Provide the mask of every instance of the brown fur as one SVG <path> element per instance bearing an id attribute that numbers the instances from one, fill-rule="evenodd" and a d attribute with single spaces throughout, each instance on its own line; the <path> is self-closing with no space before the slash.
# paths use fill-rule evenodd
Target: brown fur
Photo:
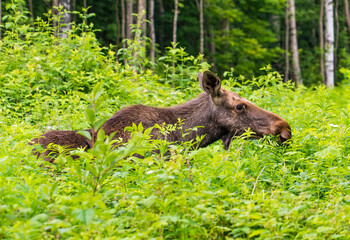
<path id="1" fill-rule="evenodd" d="M 125 143 L 130 139 L 130 133 L 123 130 L 128 126 L 142 122 L 144 129 L 152 127 L 156 124 L 160 125 L 164 124 L 173 124 L 177 123 L 179 118 L 183 120 L 182 129 L 188 129 L 201 126 L 198 130 L 189 132 L 188 140 L 194 139 L 198 136 L 205 136 L 198 147 L 204 147 L 220 139 L 222 140 L 226 151 L 229 147 L 233 136 L 238 136 L 242 134 L 248 129 L 256 133 L 255 137 L 259 138 L 265 135 L 279 135 L 279 140 L 283 142 L 291 138 L 291 128 L 287 122 L 277 115 L 266 111 L 256 106 L 236 93 L 221 88 L 221 81 L 216 75 L 208 71 L 203 72 L 198 75 L 200 86 L 205 91 L 196 98 L 177 106 L 166 108 L 159 108 L 140 105 L 129 106 L 115 113 L 101 128 L 109 135 L 116 131 L 115 138 L 122 138 Z M 50 131 L 33 140 L 32 142 L 41 144 L 45 149 L 51 143 L 74 148 L 83 147 L 88 150 L 91 146 L 91 141 L 73 131 Z M 179 130 L 171 133 L 166 138 L 170 141 L 184 141 L 183 137 Z M 155 139 L 158 136 L 157 129 L 153 129 L 151 133 Z M 49 153 L 45 152 L 44 157 Z"/>
<path id="2" fill-rule="evenodd" d="M 74 131 L 53 130 L 43 134 L 38 138 L 33 139 L 29 144 L 31 145 L 38 144 L 42 145 L 44 149 L 48 149 L 41 154 L 35 149 L 33 150 L 35 155 L 44 157 L 45 160 L 52 162 L 54 161 L 54 156 L 57 152 L 56 146 L 50 146 L 50 144 L 61 145 L 59 146 L 64 146 L 68 149 L 72 149 L 83 148 L 87 149 L 91 148 L 91 141 Z M 90 131 L 92 130 L 87 130 Z"/>

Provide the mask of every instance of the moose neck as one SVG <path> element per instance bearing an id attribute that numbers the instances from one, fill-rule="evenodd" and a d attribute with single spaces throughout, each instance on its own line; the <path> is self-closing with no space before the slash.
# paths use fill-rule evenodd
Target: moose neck
<path id="1" fill-rule="evenodd" d="M 217 122 L 215 118 L 215 106 L 208 94 L 202 92 L 198 97 L 187 102 L 183 104 L 169 108 L 173 113 L 175 117 L 184 120 L 182 127 L 185 130 L 194 128 L 200 126 L 196 131 L 192 131 L 189 133 L 188 140 L 193 140 L 199 135 L 205 135 L 199 146 L 204 147 L 222 138 L 224 131 L 217 126 Z"/>

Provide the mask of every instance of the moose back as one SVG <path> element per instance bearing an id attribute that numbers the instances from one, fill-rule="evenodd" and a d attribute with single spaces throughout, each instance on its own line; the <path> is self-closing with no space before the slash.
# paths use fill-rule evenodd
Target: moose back
<path id="1" fill-rule="evenodd" d="M 191 131 L 188 133 L 187 140 L 195 139 L 198 136 L 204 136 L 198 147 L 204 147 L 216 141 L 221 139 L 226 150 L 228 149 L 233 137 L 242 135 L 248 128 L 255 133 L 254 138 L 260 138 L 266 135 L 273 135 L 278 136 L 279 141 L 283 143 L 292 137 L 291 133 L 291 129 L 288 123 L 276 114 L 263 110 L 234 92 L 226 90 L 221 87 L 221 81 L 213 72 L 207 71 L 198 74 L 199 84 L 204 92 L 197 97 L 183 104 L 167 108 L 159 108 L 141 105 L 135 105 L 127 107 L 115 113 L 102 127 L 107 135 L 115 132 L 114 138 L 122 138 L 125 143 L 130 139 L 130 132 L 124 131 L 125 127 L 142 122 L 144 128 L 152 127 L 156 124 L 160 125 L 165 124 L 176 124 L 180 118 L 183 122 L 182 129 L 191 129 L 198 126 L 202 126 L 196 131 Z M 41 144 L 46 150 L 50 143 L 65 146 L 70 149 L 74 149 L 80 147 L 86 150 L 92 147 L 91 141 L 75 131 L 64 131 L 54 130 L 43 134 L 39 137 L 32 140 L 31 144 Z M 166 136 L 168 141 L 184 141 L 181 131 L 175 131 Z M 50 157 L 51 150 L 48 149 L 42 153 L 44 159 L 53 162 L 54 158 Z M 158 137 L 157 129 L 153 129 L 151 133 L 154 139 Z"/>

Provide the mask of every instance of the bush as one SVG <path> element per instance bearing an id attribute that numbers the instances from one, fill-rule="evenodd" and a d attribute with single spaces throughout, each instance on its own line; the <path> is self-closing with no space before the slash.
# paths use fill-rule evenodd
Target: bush
<path id="1" fill-rule="evenodd" d="M 0 82 L 1 110 L 0 119 L 1 144 L 0 151 L 0 238 L 9 239 L 103 238 L 216 239 L 336 239 L 348 239 L 350 235 L 350 196 L 350 119 L 348 110 L 350 102 L 342 97 L 349 96 L 350 90 L 346 87 L 331 89 L 320 87 L 312 89 L 301 88 L 295 89 L 291 83 L 283 83 L 279 74 L 266 67 L 266 73 L 253 79 L 233 78 L 229 72 L 225 74 L 224 87 L 234 90 L 259 106 L 279 114 L 291 124 L 294 138 L 289 147 L 274 145 L 270 136 L 259 140 L 244 140 L 244 136 L 235 139 L 227 153 L 219 143 L 197 150 L 189 151 L 192 143 L 173 143 L 160 140 L 150 141 L 149 131 L 139 125 L 128 128 L 133 137 L 129 143 L 116 149 L 112 147 L 117 143 L 100 132 L 93 148 L 87 152 L 78 149 L 75 153 L 79 158 L 74 160 L 68 155 L 63 154 L 58 157 L 56 164 L 50 164 L 32 155 L 32 148 L 27 143 L 47 128 L 64 129 L 82 129 L 99 126 L 99 119 L 110 116 L 122 106 L 139 103 L 157 106 L 167 106 L 180 103 L 197 95 L 201 91 L 195 78 L 199 71 L 207 68 L 207 64 L 198 62 L 200 58 L 188 56 L 183 49 L 170 48 L 175 52 L 160 61 L 159 68 L 169 60 L 171 75 L 156 74 L 144 65 L 136 71 L 134 66 L 124 65 L 114 60 L 114 51 L 100 47 L 90 26 L 74 25 L 67 39 L 56 38 L 50 23 L 39 19 L 34 25 L 21 24 L 11 27 L 9 21 L 16 22 L 7 17 L 8 25 L 4 39 L 1 43 Z M 102 92 L 107 93 L 96 109 L 91 105 Z M 170 131 L 174 126 L 160 126 L 163 131 Z M 145 157 L 141 159 L 134 157 L 134 152 Z M 169 155 L 162 154 L 169 149 Z"/>

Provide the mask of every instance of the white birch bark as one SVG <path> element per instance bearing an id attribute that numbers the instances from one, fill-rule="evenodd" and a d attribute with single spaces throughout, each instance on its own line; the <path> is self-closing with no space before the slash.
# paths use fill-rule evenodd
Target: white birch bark
<path id="1" fill-rule="evenodd" d="M 302 85 L 303 83 L 303 79 L 302 81 L 300 66 L 299 61 L 298 46 L 297 35 L 297 31 L 295 15 L 295 5 L 294 0 L 289 0 L 289 7 L 290 15 L 289 13 L 290 21 L 290 26 L 291 42 L 292 62 L 293 74 L 297 85 Z"/>
<path id="2" fill-rule="evenodd" d="M 334 87 L 334 27 L 333 6 L 333 0 L 325 0 L 325 71 L 326 85 L 329 87 Z"/>
<path id="3" fill-rule="evenodd" d="M 62 20 L 61 18 L 61 23 L 60 32 L 62 32 L 61 38 L 66 38 L 68 37 L 67 32 L 69 32 L 71 29 L 71 15 L 69 11 L 71 10 L 71 0 L 61 0 L 59 4 L 62 5 L 63 9 L 62 8 L 63 13 Z"/>

